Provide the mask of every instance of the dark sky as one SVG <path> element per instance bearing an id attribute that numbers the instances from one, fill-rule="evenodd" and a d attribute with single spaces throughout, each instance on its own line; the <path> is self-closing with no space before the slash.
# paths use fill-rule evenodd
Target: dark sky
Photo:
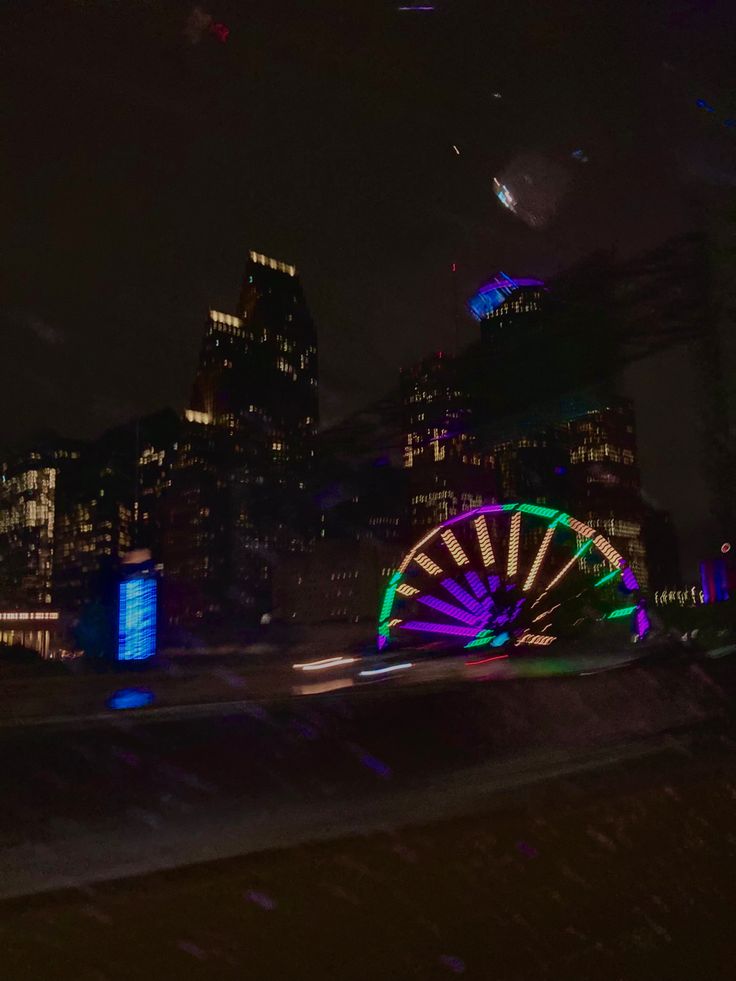
<path id="1" fill-rule="evenodd" d="M 466 294 L 497 269 L 546 276 L 595 248 L 614 246 L 625 256 L 656 243 L 687 224 L 686 188 L 696 182 L 734 183 L 734 131 L 721 125 L 736 109 L 729 91 L 735 46 L 733 3 L 438 0 L 433 13 L 399 12 L 390 0 L 218 0 L 198 6 L 231 29 L 226 44 L 205 31 L 195 43 L 185 32 L 195 4 L 168 0 L 5 0 L 2 9 L 2 263 L 0 441 L 14 440 L 44 427 L 86 437 L 143 411 L 186 403 L 208 306 L 232 311 L 247 251 L 252 248 L 298 265 L 320 335 L 323 417 L 331 421 L 394 384 L 398 367 L 452 341 L 449 263 L 458 262 L 461 290 Z M 503 209 L 492 195 L 491 178 L 528 152 L 566 168 L 572 182 L 552 224 L 533 230 Z M 654 420 L 675 389 L 653 381 L 658 365 L 633 371 L 628 381 L 641 405 L 645 483 L 657 502 L 683 515 L 686 500 L 660 467 Z M 691 452 L 696 436 L 682 430 L 683 450 Z M 698 97 L 708 98 L 716 113 L 696 109 Z M 584 148 L 588 164 L 570 159 L 576 148 Z"/>

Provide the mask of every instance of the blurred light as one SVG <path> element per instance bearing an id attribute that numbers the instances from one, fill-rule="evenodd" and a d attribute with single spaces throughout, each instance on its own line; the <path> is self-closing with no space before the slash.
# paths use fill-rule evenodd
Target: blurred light
<path id="1" fill-rule="evenodd" d="M 350 657 L 337 656 L 312 662 L 296 663 L 291 666 L 296 670 L 309 671 L 317 671 L 339 666 L 353 663 L 357 659 Z"/>
<path id="2" fill-rule="evenodd" d="M 406 662 L 381 668 L 364 670 L 359 672 L 359 676 L 372 676 L 385 674 L 410 668 L 414 666 L 412 662 Z"/>
<path id="3" fill-rule="evenodd" d="M 507 654 L 501 654 L 488 657 L 483 659 L 471 661 L 465 661 L 466 665 L 473 666 L 491 662 L 503 659 L 508 659 L 509 655 Z"/>
<path id="4" fill-rule="evenodd" d="M 152 704 L 155 699 L 154 693 L 146 689 L 129 688 L 116 691 L 107 701 L 107 707 L 113 710 L 128 710 L 143 707 Z"/>

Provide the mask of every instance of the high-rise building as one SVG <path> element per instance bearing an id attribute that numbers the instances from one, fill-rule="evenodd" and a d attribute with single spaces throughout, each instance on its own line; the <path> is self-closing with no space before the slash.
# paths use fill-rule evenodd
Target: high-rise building
<path id="1" fill-rule="evenodd" d="M 54 597 L 63 609 L 74 610 L 86 604 L 107 599 L 114 590 L 121 557 L 132 547 L 149 547 L 160 563 L 162 548 L 162 496 L 166 489 L 166 474 L 178 425 L 177 415 L 168 409 L 148 417 L 114 428 L 83 448 L 73 466 L 67 467 L 58 480 L 54 580 Z"/>
<path id="2" fill-rule="evenodd" d="M 0 603 L 7 608 L 17 604 L 32 609 L 52 603 L 57 522 L 59 476 L 79 457 L 82 445 L 74 441 L 51 437 L 39 441 L 31 447 L 9 454 L 0 466 Z"/>
<path id="3" fill-rule="evenodd" d="M 605 406 L 568 421 L 570 462 L 569 487 L 570 498 L 569 505 L 575 516 L 601 531 L 606 538 L 626 556 L 642 588 L 648 587 L 648 573 L 644 527 L 645 510 L 641 495 L 641 485 L 638 465 L 634 409 L 631 400 L 612 397 Z"/>
<path id="4" fill-rule="evenodd" d="M 463 387 L 459 361 L 439 351 L 401 373 L 400 387 L 404 416 L 404 467 L 408 470 L 410 523 L 414 532 L 431 527 L 464 510 L 495 499 L 496 489 L 489 457 L 482 452 L 472 431 L 473 409 L 470 398 Z"/>
<path id="5" fill-rule="evenodd" d="M 316 333 L 295 267 L 255 252 L 249 254 L 236 314 L 210 311 L 186 420 L 189 424 L 172 466 L 170 515 L 164 593 L 188 594 L 181 619 L 228 615 L 256 616 L 271 609 L 271 570 L 281 555 L 305 549 L 317 534 L 317 509 L 311 495 L 318 413 L 318 374 Z M 189 542 L 186 527 L 197 529 Z"/>

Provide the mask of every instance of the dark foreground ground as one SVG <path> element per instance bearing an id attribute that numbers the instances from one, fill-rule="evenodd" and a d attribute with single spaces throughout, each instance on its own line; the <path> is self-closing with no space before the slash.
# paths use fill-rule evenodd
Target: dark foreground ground
<path id="1" fill-rule="evenodd" d="M 736 957 L 733 911 L 736 906 L 736 762 L 731 739 L 721 732 L 708 732 L 643 761 L 544 784 L 472 817 L 282 850 L 4 904 L 0 909 L 0 976 L 9 981 L 101 981 L 105 979 L 304 979 L 448 978 L 454 975 L 487 979 L 733 979 Z"/>
<path id="2" fill-rule="evenodd" d="M 6 728 L 0 734 L 0 973 L 1 981 L 100 981 L 104 979 L 382 979 L 467 977 L 485 979 L 715 979 L 736 977 L 736 713 L 736 659 L 708 660 L 668 658 L 595 675 L 502 681 L 493 676 L 441 687 L 338 692 L 313 698 L 225 707 L 221 715 L 166 718 L 124 713 L 104 723 Z"/>

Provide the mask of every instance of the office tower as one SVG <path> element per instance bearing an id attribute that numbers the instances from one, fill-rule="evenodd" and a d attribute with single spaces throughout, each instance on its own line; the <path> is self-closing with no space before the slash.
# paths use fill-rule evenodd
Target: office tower
<path id="1" fill-rule="evenodd" d="M 79 456 L 81 445 L 75 441 L 49 437 L 10 454 L 2 461 L 0 479 L 0 600 L 6 608 L 16 606 L 33 609 L 52 603 L 59 477 Z"/>
<path id="2" fill-rule="evenodd" d="M 116 582 L 121 557 L 133 547 L 146 547 L 153 551 L 157 562 L 161 562 L 162 542 L 162 497 L 166 489 L 166 476 L 178 427 L 178 418 L 171 410 L 163 411 L 112 429 L 81 449 L 73 466 L 67 467 L 58 482 L 54 580 L 54 599 L 64 609 L 75 610 L 91 602 L 109 601 Z"/>
<path id="3" fill-rule="evenodd" d="M 568 421 L 566 426 L 569 436 L 569 509 L 575 516 L 601 531 L 628 559 L 642 588 L 648 588 L 648 574 L 644 527 L 645 510 L 641 495 L 641 485 L 637 454 L 634 408 L 630 399 L 610 398 L 605 406 Z"/>
<path id="4" fill-rule="evenodd" d="M 316 333 L 295 267 L 252 251 L 245 269 L 236 314 L 210 311 L 187 417 L 189 427 L 172 470 L 172 505 L 166 578 L 174 580 L 180 593 L 189 590 L 193 600 L 182 615 L 206 618 L 209 614 L 255 617 L 271 609 L 271 571 L 282 555 L 306 549 L 317 534 L 318 518 L 311 492 L 318 411 Z M 189 522 L 199 529 L 189 546 L 182 530 Z M 205 479 L 197 484 L 200 466 Z"/>
<path id="5" fill-rule="evenodd" d="M 460 362 L 442 352 L 437 352 L 401 373 L 400 386 L 404 417 L 404 465 L 408 472 L 410 524 L 414 532 L 431 527 L 464 510 L 495 499 L 496 489 L 489 457 L 481 451 L 473 429 L 473 405 L 464 387 Z"/>

